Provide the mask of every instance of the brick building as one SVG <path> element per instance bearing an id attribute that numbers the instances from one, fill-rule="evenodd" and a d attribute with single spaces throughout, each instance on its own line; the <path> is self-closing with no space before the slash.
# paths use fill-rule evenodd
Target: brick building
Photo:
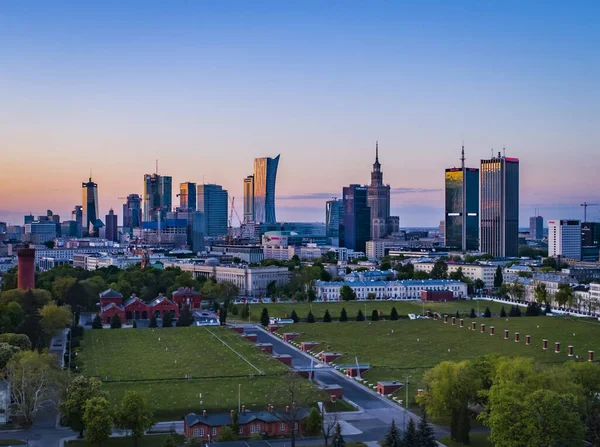
<path id="1" fill-rule="evenodd" d="M 200 309 L 201 307 L 202 298 L 200 292 L 193 289 L 187 288 L 180 288 L 172 293 L 172 301 L 176 303 L 181 310 L 185 306 L 189 306 L 190 309 Z"/>
<path id="2" fill-rule="evenodd" d="M 163 318 L 165 313 L 170 312 L 173 318 L 179 318 L 179 307 L 176 303 L 161 295 L 148 303 L 133 295 L 123 304 L 123 297 L 119 292 L 109 289 L 100 294 L 100 316 L 104 324 L 109 324 L 114 315 L 119 315 L 122 322 L 133 320 L 145 320 L 154 317 L 159 318 Z"/>

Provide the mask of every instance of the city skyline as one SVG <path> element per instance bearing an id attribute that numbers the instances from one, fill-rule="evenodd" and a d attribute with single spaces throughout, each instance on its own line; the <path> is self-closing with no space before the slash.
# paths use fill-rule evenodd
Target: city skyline
<path id="1" fill-rule="evenodd" d="M 65 217 L 81 199 L 75 187 L 92 167 L 99 190 L 100 217 L 123 206 L 119 197 L 142 192 L 138 177 L 151 170 L 158 157 L 163 172 L 178 182 L 217 183 L 230 192 L 242 213 L 243 180 L 254 158 L 270 154 L 282 154 L 277 183 L 277 220 L 325 221 L 324 203 L 330 196 L 341 197 L 341 185 L 368 183 L 373 141 L 379 140 L 381 159 L 391 191 L 391 215 L 400 215 L 400 226 L 435 226 L 444 216 L 444 168 L 460 165 L 455 152 L 464 138 L 470 166 L 503 148 L 521 159 L 520 227 L 526 227 L 536 208 L 544 218 L 583 218 L 579 202 L 595 200 L 595 181 L 600 93 L 594 83 L 600 71 L 600 61 L 593 55 L 600 39 L 600 30 L 595 26 L 598 4 L 538 8 L 519 4 L 458 6 L 435 1 L 428 5 L 349 4 L 316 9 L 308 5 L 261 4 L 235 10 L 222 5 L 118 5 L 108 3 L 101 5 L 5 5 L 0 24 L 3 62 L 0 113 L 1 150 L 5 157 L 0 185 L 0 220 L 18 224 L 25 213 L 41 214 L 49 207 Z M 596 221 L 600 214 L 594 209 L 589 216 Z"/>

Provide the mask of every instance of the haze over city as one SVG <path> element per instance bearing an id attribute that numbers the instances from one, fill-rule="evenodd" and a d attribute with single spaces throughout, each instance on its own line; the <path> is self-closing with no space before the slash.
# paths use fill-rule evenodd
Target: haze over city
<path id="1" fill-rule="evenodd" d="M 143 174 L 154 172 L 156 158 L 162 174 L 172 176 L 174 182 L 220 183 L 241 206 L 243 177 L 251 173 L 253 158 L 281 154 L 277 183 L 277 216 L 279 220 L 324 221 L 326 199 L 341 195 L 342 185 L 368 182 L 377 139 L 385 182 L 392 186 L 391 213 L 400 217 L 400 226 L 437 226 L 444 213 L 444 168 L 460 165 L 460 146 L 464 142 L 468 166 L 478 167 L 480 159 L 506 148 L 506 155 L 520 158 L 520 225 L 525 226 L 536 208 L 544 217 L 582 218 L 581 202 L 596 199 L 600 108 L 597 3 L 560 4 L 508 2 L 494 4 L 429 2 L 417 4 L 343 2 L 338 4 L 258 2 L 180 3 L 139 2 L 90 4 L 4 3 L 0 20 L 0 150 L 3 160 L 0 182 L 0 220 L 21 224 L 24 213 L 42 214 L 48 208 L 65 217 L 81 199 L 81 183 L 91 175 L 98 184 L 100 216 L 123 205 L 119 197 L 142 192 Z M 597 207 L 589 215 L 597 221 Z"/>

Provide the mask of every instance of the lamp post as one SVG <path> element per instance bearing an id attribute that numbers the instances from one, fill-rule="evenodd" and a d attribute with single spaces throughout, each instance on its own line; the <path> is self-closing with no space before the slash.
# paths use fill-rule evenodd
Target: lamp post
<path id="1" fill-rule="evenodd" d="M 407 431 L 406 430 L 406 417 L 408 410 L 408 389 L 409 381 L 408 381 L 411 376 L 407 376 L 405 382 L 405 408 L 403 426 L 403 432 Z"/>

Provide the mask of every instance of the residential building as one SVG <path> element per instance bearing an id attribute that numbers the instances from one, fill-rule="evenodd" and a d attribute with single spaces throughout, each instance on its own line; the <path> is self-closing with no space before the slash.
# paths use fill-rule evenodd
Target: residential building
<path id="1" fill-rule="evenodd" d="M 473 251 L 479 249 L 479 169 L 465 167 L 464 145 L 462 151 L 460 168 L 445 169 L 445 221 L 444 230 L 445 246 L 459 249 L 463 251 Z"/>
<path id="2" fill-rule="evenodd" d="M 105 216 L 106 226 L 106 239 L 114 242 L 118 242 L 118 222 L 117 224 L 118 216 L 114 212 L 112 208 L 110 208 L 109 213 Z"/>
<path id="3" fill-rule="evenodd" d="M 166 214 L 172 210 L 172 177 L 159 175 L 156 173 L 144 175 L 143 210 L 143 222 L 149 222 L 164 221 L 166 218 Z"/>
<path id="4" fill-rule="evenodd" d="M 343 243 L 340 239 L 340 245 L 353 250 L 365 252 L 366 247 L 366 242 L 371 239 L 370 235 L 371 225 L 371 212 L 368 203 L 368 188 L 355 184 L 343 188 L 343 206 L 344 210 L 343 233 Z"/>
<path id="5" fill-rule="evenodd" d="M 498 153 L 497 157 L 481 160 L 480 179 L 480 234 L 481 239 L 480 250 L 496 257 L 518 257 L 519 190 L 519 158 L 509 158 Z"/>
<path id="6" fill-rule="evenodd" d="M 43 244 L 46 242 L 51 241 L 57 237 L 56 226 L 55 222 L 48 221 L 42 222 L 38 221 L 34 221 L 25 225 L 25 241 L 31 242 L 33 244 Z"/>
<path id="7" fill-rule="evenodd" d="M 594 283 L 590 283 L 589 288 L 589 308 L 591 312 L 596 312 L 600 311 L 600 283 L 596 282 Z"/>
<path id="8" fill-rule="evenodd" d="M 243 190 L 244 192 L 244 223 L 255 222 L 255 201 L 254 180 L 254 176 L 249 174 L 244 180 Z"/>
<path id="9" fill-rule="evenodd" d="M 577 260 L 581 260 L 581 237 L 582 233 L 580 220 L 548 220 L 548 255 L 551 257 L 562 257 Z"/>
<path id="10" fill-rule="evenodd" d="M 485 284 L 485 288 L 493 288 L 494 278 L 496 267 L 491 265 L 469 264 L 458 264 L 450 263 L 448 266 L 448 274 L 453 273 L 461 269 L 465 277 L 473 281 L 480 278 Z M 413 262 L 415 272 L 416 271 L 422 271 L 430 274 L 436 262 Z"/>
<path id="11" fill-rule="evenodd" d="M 130 234 L 134 228 L 140 228 L 142 221 L 142 201 L 141 197 L 137 194 L 129 194 L 127 197 L 126 202 L 123 206 L 123 228 L 128 230 Z"/>
<path id="12" fill-rule="evenodd" d="M 179 209 L 181 211 L 195 211 L 197 204 L 197 197 L 196 193 L 197 191 L 197 187 L 196 183 L 189 182 L 180 183 L 180 189 L 179 198 L 180 202 Z"/>
<path id="13" fill-rule="evenodd" d="M 544 236 L 543 233 L 543 216 L 534 216 L 530 218 L 530 234 L 529 239 L 534 240 L 542 240 Z"/>
<path id="14" fill-rule="evenodd" d="M 377 240 L 371 240 L 366 242 L 366 256 L 370 259 L 380 259 L 385 256 L 385 252 L 386 246 L 385 241 Z"/>
<path id="15" fill-rule="evenodd" d="M 93 182 L 90 175 L 89 181 L 82 183 L 82 191 L 83 195 L 82 202 L 82 227 L 84 235 L 97 235 L 97 220 L 99 219 L 98 202 L 98 185 L 94 182 Z"/>
<path id="16" fill-rule="evenodd" d="M 255 158 L 254 163 L 254 174 L 253 178 L 254 192 L 254 221 L 260 223 L 276 223 L 275 200 L 275 192 L 277 171 L 280 155 L 274 158 L 265 157 L 261 158 Z"/>
<path id="17" fill-rule="evenodd" d="M 210 236 L 222 236 L 228 234 L 228 191 L 223 189 L 221 185 L 211 184 L 197 185 L 197 210 L 203 213 L 205 222 L 204 227 L 205 235 Z"/>
<path id="18" fill-rule="evenodd" d="M 315 283 L 317 297 L 331 301 L 341 301 L 340 288 L 344 286 L 348 286 L 353 289 L 358 300 L 369 300 L 369 294 L 374 294 L 376 299 L 388 299 L 421 300 L 421 291 L 450 291 L 455 299 L 467 298 L 467 284 L 459 281 L 449 280 L 414 280 L 392 281 L 350 281 L 330 282 L 318 280 Z"/>

